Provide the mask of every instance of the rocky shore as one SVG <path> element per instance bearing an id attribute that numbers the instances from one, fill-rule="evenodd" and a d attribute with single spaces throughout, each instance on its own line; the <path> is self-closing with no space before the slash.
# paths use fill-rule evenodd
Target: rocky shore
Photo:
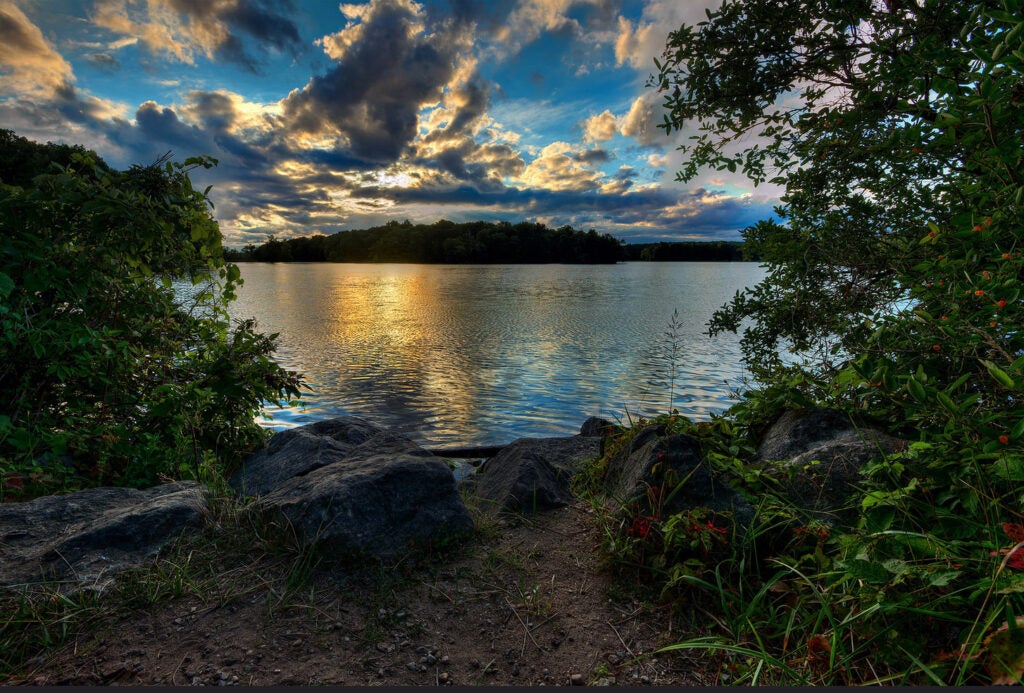
<path id="1" fill-rule="evenodd" d="M 649 605 L 616 601 L 614 583 L 601 568 L 593 509 L 572 495 L 572 478 L 603 453 L 617 426 L 590 418 L 575 437 L 520 439 L 499 450 L 471 474 L 457 482 L 448 461 L 405 438 L 356 417 L 342 417 L 279 433 L 230 478 L 230 485 L 246 509 L 294 537 L 297 557 L 315 554 L 332 568 L 309 572 L 305 617 L 273 604 L 272 560 L 252 563 L 263 589 L 225 588 L 227 595 L 174 599 L 154 611 L 129 614 L 90 641 L 38 657 L 23 680 L 48 682 L 227 683 L 395 682 L 430 683 L 689 683 L 728 682 L 679 659 L 651 654 L 677 637 L 681 627 L 698 633 L 699 624 L 674 624 Z M 7 591 L 56 586 L 63 593 L 107 590 L 123 572 L 162 562 L 176 539 L 209 532 L 216 515 L 209 502 L 217 494 L 193 482 L 176 482 L 145 490 L 102 488 L 0 506 L 0 584 Z M 765 435 L 756 455 L 794 503 L 824 518 L 839 507 L 866 462 L 902 443 L 876 431 L 855 427 L 837 412 L 817 409 L 786 412 Z M 741 531 L 754 512 L 749 500 L 705 464 L 698 440 L 650 425 L 604 457 L 603 481 L 608 498 L 625 504 L 668 478 L 686 480 L 665 511 L 702 507 L 727 514 Z M 306 670 L 287 657 L 290 648 L 300 649 L 311 663 L 344 650 L 348 663 Z M 124 649 L 135 636 L 115 634 L 140 629 L 151 646 Z M 182 651 L 180 665 L 170 667 L 169 650 Z M 188 636 L 176 649 L 163 641 Z"/>

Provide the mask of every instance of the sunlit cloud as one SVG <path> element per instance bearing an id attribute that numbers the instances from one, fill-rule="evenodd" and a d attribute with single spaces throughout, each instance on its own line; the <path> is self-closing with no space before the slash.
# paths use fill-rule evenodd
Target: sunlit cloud
<path id="1" fill-rule="evenodd" d="M 154 161 L 170 150 L 178 158 L 207 153 L 220 161 L 214 169 L 193 171 L 196 187 L 210 186 L 216 215 L 229 246 L 263 241 L 270 232 L 280 237 L 326 233 L 407 218 L 427 224 L 440 219 L 534 220 L 592 228 L 628 239 L 737 237 L 738 230 L 772 213 L 772 194 L 754 199 L 740 176 L 713 171 L 687 187 L 674 181 L 675 148 L 687 132 L 666 136 L 660 128 L 662 95 L 644 86 L 652 57 L 660 52 L 672 23 L 697 12 L 703 18 L 703 5 L 651 0 L 637 5 L 609 0 L 536 0 L 489 2 L 474 0 L 372 0 L 320 7 L 283 0 L 96 0 L 79 19 L 80 34 L 59 23 L 46 25 L 47 9 L 0 0 L 0 96 L 0 122 L 29 137 L 85 144 L 118 167 Z"/>
<path id="2" fill-rule="evenodd" d="M 39 28 L 11 0 L 0 0 L 0 94 L 15 94 L 25 97 L 53 97 L 60 89 L 67 89 L 74 80 L 72 67 L 52 46 L 44 37 Z"/>

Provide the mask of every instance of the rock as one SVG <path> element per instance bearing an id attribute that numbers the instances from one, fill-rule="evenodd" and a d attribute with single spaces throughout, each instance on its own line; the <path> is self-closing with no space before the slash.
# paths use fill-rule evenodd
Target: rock
<path id="1" fill-rule="evenodd" d="M 78 587 L 104 588 L 117 572 L 143 564 L 155 558 L 163 546 L 189 528 L 201 526 L 204 521 L 206 507 L 205 488 L 193 482 L 177 482 L 142 490 L 123 488 L 94 488 L 63 495 L 42 497 L 27 502 L 0 505 L 0 584 L 6 585 L 51 580 L 73 580 Z"/>
<path id="2" fill-rule="evenodd" d="M 788 460 L 840 435 L 854 431 L 854 426 L 847 414 L 837 410 L 822 408 L 788 410 L 780 416 L 764 436 L 757 451 L 757 458 L 764 461 Z"/>
<path id="3" fill-rule="evenodd" d="M 649 510 L 664 513 L 673 513 L 696 508 L 705 508 L 719 512 L 732 512 L 735 524 L 746 526 L 754 514 L 753 508 L 742 496 L 714 474 L 704 462 L 699 440 L 683 434 L 664 436 L 664 426 L 654 425 L 644 429 L 632 440 L 630 445 L 611 457 L 606 468 L 605 485 L 610 495 L 626 503 L 643 501 L 652 487 L 675 487 L 674 481 L 683 482 L 678 490 L 664 498 L 663 505 Z"/>
<path id="4" fill-rule="evenodd" d="M 846 413 L 821 407 L 786 411 L 766 433 L 758 449 L 757 455 L 767 474 L 776 480 L 781 494 L 798 507 L 824 520 L 843 514 L 864 478 L 862 470 L 867 463 L 898 450 L 905 442 L 877 430 L 866 427 L 857 427 Z"/>
<path id="5" fill-rule="evenodd" d="M 862 472 L 864 466 L 874 460 L 897 451 L 905 442 L 875 430 L 867 429 L 859 432 L 841 432 L 834 438 L 818 445 L 788 460 L 774 463 L 768 470 L 769 476 L 776 479 L 784 496 L 797 506 L 823 519 L 829 519 L 837 514 L 842 515 L 865 478 Z"/>
<path id="6" fill-rule="evenodd" d="M 361 418 L 351 416 L 334 418 L 279 432 L 272 437 L 265 448 L 251 455 L 242 467 L 233 474 L 230 480 L 231 486 L 242 495 L 251 496 L 263 495 L 289 479 L 300 476 L 344 458 L 355 448 L 384 430 Z"/>
<path id="7" fill-rule="evenodd" d="M 445 463 L 406 438 L 385 431 L 355 417 L 344 417 L 291 431 L 283 444 L 272 439 L 267 450 L 232 479 L 234 487 L 254 496 L 260 488 L 259 506 L 265 511 L 283 516 L 308 546 L 314 544 L 331 553 L 344 556 L 365 555 L 386 559 L 405 554 L 412 547 L 421 547 L 471 532 L 473 523 L 458 491 L 451 471 Z M 284 472 L 274 472 L 276 454 L 284 454 L 286 467 L 295 474 L 283 479 Z M 305 450 L 316 459 L 304 462 L 299 451 Z"/>
<path id="8" fill-rule="evenodd" d="M 589 417 L 582 425 L 580 431 L 580 435 L 590 437 L 601 437 L 617 428 L 616 424 L 600 417 Z"/>
<path id="9" fill-rule="evenodd" d="M 508 445 L 495 456 L 486 461 L 473 477 L 470 486 L 474 497 L 490 508 L 527 512 L 562 507 L 569 504 L 573 498 L 570 489 L 571 479 L 584 462 L 600 455 L 601 438 L 580 436 L 557 438 L 521 438 Z"/>

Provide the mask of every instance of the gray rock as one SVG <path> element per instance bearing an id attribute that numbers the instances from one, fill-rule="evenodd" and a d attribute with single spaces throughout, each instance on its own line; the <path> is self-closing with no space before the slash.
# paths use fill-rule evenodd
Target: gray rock
<path id="1" fill-rule="evenodd" d="M 569 504 L 573 498 L 570 488 L 572 478 L 584 462 L 600 455 L 601 439 L 586 436 L 555 438 L 523 438 L 515 441 L 504 448 L 495 456 L 486 461 L 473 477 L 471 487 L 473 496 L 487 508 L 527 512 L 562 507 Z"/>
<path id="2" fill-rule="evenodd" d="M 276 433 L 270 440 L 265 448 L 251 455 L 244 465 L 232 475 L 229 484 L 242 495 L 252 496 L 263 495 L 290 478 L 303 475 L 344 458 L 355 448 L 385 431 L 360 417 L 339 417 Z"/>
<path id="3" fill-rule="evenodd" d="M 847 414 L 837 410 L 822 408 L 810 408 L 785 411 L 764 436 L 757 451 L 757 459 L 765 461 L 788 460 L 821 444 L 847 433 L 854 431 L 854 426 Z"/>
<path id="4" fill-rule="evenodd" d="M 715 511 L 732 513 L 735 524 L 746 526 L 753 517 L 754 510 L 743 497 L 710 470 L 704 462 L 699 441 L 687 435 L 664 436 L 665 428 L 658 424 L 644 429 L 632 440 L 631 444 L 610 458 L 606 467 L 605 486 L 610 495 L 625 503 L 643 502 L 650 488 L 678 489 L 666 496 L 659 496 L 662 500 L 660 508 L 650 508 L 667 514 L 695 508 L 705 508 Z"/>
<path id="5" fill-rule="evenodd" d="M 454 477 L 446 464 L 404 437 L 379 431 L 353 447 L 303 441 L 303 446 L 318 455 L 317 467 L 279 482 L 258 500 L 264 510 L 282 515 L 305 541 L 337 556 L 367 555 L 383 559 L 398 557 L 413 547 L 420 547 L 468 533 L 473 529 L 472 520 L 456 488 Z M 334 420 L 334 426 L 320 428 L 332 435 L 350 430 L 343 421 Z M 286 453 L 292 461 L 293 450 L 285 445 L 274 448 Z M 291 469 L 307 469 L 299 460 L 294 460 Z M 268 487 L 243 481 L 244 488 Z M 356 429 L 362 431 L 365 423 L 357 420 Z M 272 453 L 263 464 L 272 466 Z"/>
<path id="6" fill-rule="evenodd" d="M 589 417 L 582 425 L 580 431 L 580 436 L 601 437 L 617 428 L 616 424 L 600 417 Z"/>
<path id="7" fill-rule="evenodd" d="M 862 431 L 838 432 L 835 437 L 786 461 L 777 462 L 766 467 L 768 475 L 777 480 L 782 494 L 799 507 L 822 519 L 829 519 L 856 509 L 847 507 L 865 479 L 862 469 L 867 463 L 899 450 L 905 442 L 869 428 Z"/>
<path id="8" fill-rule="evenodd" d="M 116 572 L 154 560 L 163 546 L 189 528 L 201 526 L 205 519 L 206 503 L 203 487 L 193 482 L 178 482 L 143 490 L 124 488 L 95 488 L 64 495 L 42 497 L 27 502 L 0 505 L 0 584 L 6 585 L 53 580 L 70 581 L 79 587 L 104 587 Z"/>

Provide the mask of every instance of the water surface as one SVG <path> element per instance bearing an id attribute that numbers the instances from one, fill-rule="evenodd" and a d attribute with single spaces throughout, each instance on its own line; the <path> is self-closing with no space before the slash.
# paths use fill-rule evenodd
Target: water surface
<path id="1" fill-rule="evenodd" d="M 512 265 L 280 264 L 241 263 L 244 285 L 230 311 L 235 318 L 256 317 L 261 331 L 279 333 L 277 359 L 286 367 L 304 372 L 313 392 L 304 395 L 304 408 L 283 411 L 270 407 L 268 424 L 280 429 L 343 414 L 357 414 L 429 446 L 501 445 L 519 437 L 573 434 L 589 415 L 613 419 L 664 412 L 671 406 L 699 420 L 730 405 L 730 391 L 744 379 L 736 336 L 709 338 L 703 334 L 709 315 L 741 288 L 758 282 L 764 273 L 755 263 L 624 263 L 616 265 Z M 678 311 L 674 389 L 668 332 L 674 309 Z"/>

